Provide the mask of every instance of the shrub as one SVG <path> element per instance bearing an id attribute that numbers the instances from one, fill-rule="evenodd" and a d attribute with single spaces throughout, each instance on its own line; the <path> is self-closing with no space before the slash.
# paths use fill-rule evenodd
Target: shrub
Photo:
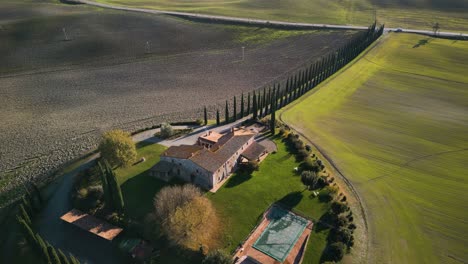
<path id="1" fill-rule="evenodd" d="M 353 223 L 352 223 L 347 227 L 352 230 L 356 229 L 356 225 Z"/>
<path id="2" fill-rule="evenodd" d="M 331 209 L 334 214 L 338 215 L 346 211 L 347 210 L 347 206 L 344 203 L 340 202 L 336 202 L 336 201 L 331 204 Z"/>
<path id="3" fill-rule="evenodd" d="M 302 160 L 306 159 L 308 157 L 309 153 L 304 149 L 299 149 L 298 152 L 297 157 Z"/>
<path id="4" fill-rule="evenodd" d="M 230 264 L 233 262 L 232 261 L 231 257 L 222 251 L 218 250 L 216 250 L 211 252 L 205 257 L 205 258 L 202 263 L 203 264 Z"/>
<path id="5" fill-rule="evenodd" d="M 315 172 L 319 172 L 319 164 L 318 166 L 317 162 L 310 158 L 306 158 L 303 163 L 302 166 L 304 170 L 307 170 Z"/>
<path id="6" fill-rule="evenodd" d="M 305 148 L 309 153 L 312 149 L 313 148 L 309 145 L 306 145 Z"/>
<path id="7" fill-rule="evenodd" d="M 351 231 L 345 228 L 340 228 L 338 229 L 333 229 L 330 233 L 330 239 L 332 243 L 340 242 L 349 247 L 350 247 L 350 244 L 354 242 L 354 239 Z"/>
<path id="8" fill-rule="evenodd" d="M 160 132 L 160 136 L 163 138 L 167 138 L 171 137 L 174 133 L 174 131 L 172 127 L 169 123 L 162 123 L 161 125 Z"/>
<path id="9" fill-rule="evenodd" d="M 113 131 L 105 132 L 103 136 L 99 146 L 99 151 L 101 152 L 101 156 L 111 164 L 114 165 L 126 167 L 134 163 L 137 157 L 136 146 L 131 137 L 130 134 L 121 130 L 111 130 Z"/>
<path id="10" fill-rule="evenodd" d="M 343 257 L 345 253 L 345 246 L 344 244 L 340 242 L 335 242 L 337 243 L 332 243 L 328 248 L 327 253 L 327 257 L 328 259 L 336 262 L 336 261 L 340 261 Z"/>
<path id="11" fill-rule="evenodd" d="M 309 189 L 313 189 L 317 187 L 319 178 L 314 171 L 303 171 L 301 174 L 301 179 L 302 183 L 308 187 Z"/>
<path id="12" fill-rule="evenodd" d="M 347 226 L 349 221 L 348 222 L 348 218 L 342 215 L 338 216 L 338 217 L 336 221 L 336 225 L 339 227 L 345 227 Z"/>

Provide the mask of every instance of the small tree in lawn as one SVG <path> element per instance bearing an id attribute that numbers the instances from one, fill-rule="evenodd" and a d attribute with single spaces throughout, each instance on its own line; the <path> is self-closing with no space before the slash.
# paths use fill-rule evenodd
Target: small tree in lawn
<path id="1" fill-rule="evenodd" d="M 311 171 L 303 171 L 301 174 L 301 179 L 302 183 L 308 187 L 308 189 L 312 189 L 316 187 L 319 179 L 315 172 Z"/>
<path id="2" fill-rule="evenodd" d="M 136 146 L 131 137 L 130 134 L 121 130 L 113 130 L 108 132 L 104 133 L 99 148 L 102 157 L 107 160 L 113 165 L 126 167 L 134 163 L 137 157 Z"/>
<path id="3" fill-rule="evenodd" d="M 160 129 L 160 134 L 162 138 L 167 138 L 171 137 L 174 133 L 174 131 L 171 125 L 170 124 L 165 122 L 166 123 L 162 123 Z"/>

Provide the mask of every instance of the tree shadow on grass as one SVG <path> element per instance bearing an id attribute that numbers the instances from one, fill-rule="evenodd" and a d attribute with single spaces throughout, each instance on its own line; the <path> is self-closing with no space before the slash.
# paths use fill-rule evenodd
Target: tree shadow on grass
<path id="1" fill-rule="evenodd" d="M 302 192 L 296 191 L 294 192 L 292 192 L 284 196 L 284 197 L 277 201 L 279 204 L 289 209 L 292 209 L 299 204 L 303 197 L 303 196 Z"/>
<path id="2" fill-rule="evenodd" d="M 412 47 L 414 48 L 420 48 L 418 47 L 423 46 L 429 43 L 430 41 L 429 37 L 428 39 L 423 39 L 419 40 L 419 42 Z"/>
<path id="3" fill-rule="evenodd" d="M 252 177 L 251 173 L 244 171 L 243 172 L 239 171 L 232 176 L 230 178 L 227 182 L 225 186 L 227 187 L 225 188 L 232 188 L 237 186 L 251 179 Z"/>
<path id="4" fill-rule="evenodd" d="M 157 193 L 164 187 L 170 185 L 170 184 L 150 176 L 149 176 L 146 171 L 141 173 L 136 176 L 129 179 L 121 185 L 121 188 L 127 214 L 133 218 L 137 218 L 139 220 L 143 220 L 146 215 L 152 211 L 153 203 L 153 199 L 156 193 Z"/>

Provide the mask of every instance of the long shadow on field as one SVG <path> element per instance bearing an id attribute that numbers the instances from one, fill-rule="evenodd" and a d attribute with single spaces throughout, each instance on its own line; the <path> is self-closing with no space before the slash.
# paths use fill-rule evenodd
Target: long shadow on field
<path id="1" fill-rule="evenodd" d="M 415 46 L 414 44 L 413 48 L 417 48 L 421 46 L 423 46 L 427 44 L 429 44 L 430 40 L 429 38 L 427 39 L 423 39 L 419 40 L 419 41 Z"/>

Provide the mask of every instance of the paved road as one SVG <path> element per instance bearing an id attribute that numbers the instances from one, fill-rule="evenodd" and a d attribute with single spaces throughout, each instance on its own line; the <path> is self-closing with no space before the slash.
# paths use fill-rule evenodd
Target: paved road
<path id="1" fill-rule="evenodd" d="M 240 23 L 262 25 L 294 27 L 297 28 L 308 28 L 313 29 L 320 28 L 350 30 L 365 30 L 368 28 L 364 26 L 342 25 L 325 24 L 305 23 L 300 23 L 280 21 L 270 20 L 254 19 L 234 17 L 211 15 L 192 13 L 160 10 L 140 8 L 134 8 L 105 4 L 87 0 L 68 0 L 69 2 L 86 4 L 106 8 L 128 11 L 149 13 L 154 14 L 163 14 L 183 17 L 222 21 Z M 396 31 L 407 33 L 413 33 L 434 36 L 433 31 L 398 28 L 386 28 L 385 32 Z M 468 34 L 465 34 L 457 32 L 437 32 L 439 37 L 468 37 Z"/>

